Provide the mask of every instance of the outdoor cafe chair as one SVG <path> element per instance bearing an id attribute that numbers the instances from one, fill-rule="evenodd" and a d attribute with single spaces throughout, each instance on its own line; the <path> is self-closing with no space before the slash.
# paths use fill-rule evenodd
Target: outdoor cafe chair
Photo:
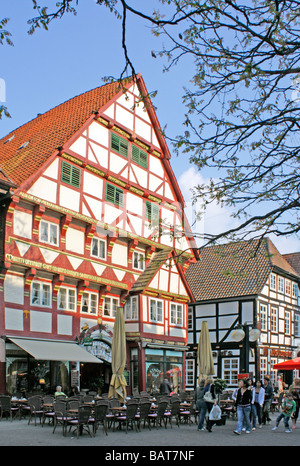
<path id="1" fill-rule="evenodd" d="M 35 426 L 36 424 L 36 420 L 38 416 L 40 420 L 40 425 L 42 421 L 42 417 L 44 413 L 42 403 L 42 397 L 38 396 L 34 396 L 28 399 L 28 404 L 30 413 L 28 423 L 29 425 L 33 416 L 35 420 Z"/>
<path id="2" fill-rule="evenodd" d="M 54 433 L 58 424 L 62 426 L 62 432 L 65 437 L 67 425 L 67 420 L 69 419 L 67 409 L 68 406 L 66 401 L 64 400 L 57 400 L 59 401 L 55 401 L 53 405 L 54 407 L 53 429 L 53 433 Z"/>
<path id="3" fill-rule="evenodd" d="M 43 427 L 47 418 L 53 421 L 54 415 L 54 411 L 53 404 L 55 399 L 53 395 L 46 395 L 45 397 L 44 395 L 42 407 L 43 409 L 42 423 L 42 427 Z"/>
<path id="4" fill-rule="evenodd" d="M 83 403 L 92 403 L 94 399 L 94 397 L 90 395 L 85 395 L 82 400 Z"/>
<path id="5" fill-rule="evenodd" d="M 180 412 L 180 403 L 179 398 L 176 402 L 175 400 L 171 403 L 170 407 L 165 413 L 166 424 L 168 423 L 168 419 L 171 426 L 172 429 L 172 418 L 175 418 L 176 424 L 179 428 Z"/>
<path id="6" fill-rule="evenodd" d="M 150 420 L 149 417 L 151 406 L 151 402 L 145 399 L 146 400 L 141 399 L 139 406 L 139 411 L 136 416 L 137 424 L 138 422 L 138 428 L 140 432 L 141 430 L 140 426 L 143 421 L 144 425 L 143 427 L 145 427 L 145 424 L 147 421 L 149 430 L 151 430 Z"/>
<path id="7" fill-rule="evenodd" d="M 11 397 L 9 396 L 1 395 L 0 400 L 0 407 L 1 411 L 0 418 L 1 421 L 4 414 L 5 416 L 5 414 L 9 416 L 12 422 L 13 416 L 14 413 L 16 415 L 19 411 L 19 407 L 17 406 L 12 406 L 11 399 Z"/>
<path id="8" fill-rule="evenodd" d="M 80 400 L 73 400 L 73 399 L 67 402 L 67 409 L 69 413 L 75 413 L 75 415 L 78 411 L 79 406 L 83 403 L 80 402 Z"/>
<path id="9" fill-rule="evenodd" d="M 161 422 L 163 422 L 166 429 L 166 423 L 165 412 L 167 408 L 168 404 L 168 401 L 159 401 L 158 404 L 157 411 L 154 413 L 150 413 L 149 416 L 150 421 L 153 421 L 154 427 L 156 426 L 157 430 L 159 423 L 161 426 Z"/>
<path id="10" fill-rule="evenodd" d="M 118 422 L 121 431 L 122 424 L 125 424 L 126 428 L 126 435 L 128 432 L 128 425 L 130 424 L 133 429 L 133 423 L 135 426 L 136 431 L 138 431 L 136 417 L 138 409 L 138 403 L 136 402 L 132 402 L 127 404 L 127 408 L 125 413 L 120 415 L 120 414 L 115 416 L 114 418 L 113 425 L 113 431 L 115 431 L 115 423 Z"/>
<path id="11" fill-rule="evenodd" d="M 179 418 L 180 422 L 182 417 L 185 422 L 186 423 L 192 423 L 191 419 L 192 411 L 191 407 L 192 407 L 194 403 L 193 403 L 189 406 L 184 406 L 184 407 L 180 409 L 179 416 Z M 187 401 L 183 402 L 186 403 L 186 402 Z"/>
<path id="12" fill-rule="evenodd" d="M 93 428 L 94 436 L 96 436 L 96 433 L 98 429 L 99 424 L 102 424 L 104 432 L 108 435 L 107 418 L 108 402 L 103 401 L 101 402 L 97 402 L 94 408 L 94 421 Z"/>
<path id="13" fill-rule="evenodd" d="M 92 409 L 90 406 L 86 405 L 80 405 L 78 411 L 78 416 L 75 418 L 71 418 L 67 419 L 67 425 L 69 425 L 71 430 L 72 427 L 76 427 L 77 434 L 77 438 L 79 438 L 79 434 L 83 432 L 84 428 L 89 434 L 91 438 L 92 436 L 90 428 L 90 424 L 95 420 L 91 417 L 91 413 Z"/>

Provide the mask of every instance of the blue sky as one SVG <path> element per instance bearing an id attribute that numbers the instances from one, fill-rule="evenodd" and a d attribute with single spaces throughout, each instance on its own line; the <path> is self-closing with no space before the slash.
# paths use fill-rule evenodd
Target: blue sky
<path id="1" fill-rule="evenodd" d="M 34 16 L 31 0 L 0 0 L 1 10 L 1 17 L 11 18 L 6 28 L 12 33 L 14 47 L 0 46 L 0 77 L 5 83 L 5 101 L 12 118 L 3 117 L 0 121 L 0 137 L 4 136 L 17 127 L 36 117 L 38 113 L 42 113 L 76 95 L 103 84 L 102 77 L 110 75 L 118 77 L 124 66 L 124 59 L 121 44 L 121 22 L 105 8 L 97 5 L 94 0 L 86 0 L 79 2 L 77 17 L 69 14 L 60 20 L 52 21 L 48 31 L 40 29 L 31 36 L 27 34 L 29 27 L 26 20 Z M 188 86 L 193 70 L 191 64 L 185 59 L 170 72 L 163 73 L 164 62 L 159 58 L 152 58 L 151 51 L 161 49 L 161 38 L 155 38 L 145 20 L 138 20 L 128 15 L 127 47 L 136 71 L 142 74 L 149 92 L 157 89 L 158 93 L 154 101 L 158 118 L 162 127 L 167 125 L 166 132 L 170 137 L 174 137 L 182 132 L 185 108 L 182 102 L 183 87 Z M 189 162 L 188 157 L 183 154 L 179 156 L 173 155 L 171 162 L 187 203 L 190 202 L 190 188 L 204 179 L 208 174 L 200 173 Z M 234 223 L 229 216 L 230 212 L 214 205 L 205 217 L 204 224 L 197 225 L 197 229 L 217 232 L 221 228 L 226 229 Z M 300 251 L 300 243 L 297 239 L 279 240 L 272 238 L 281 253 Z M 131 5 L 148 6 L 151 10 L 156 1 L 134 0 Z M 40 0 L 41 6 L 50 1 Z M 169 143 L 170 153 L 174 153 Z M 217 177 L 217 172 L 209 175 Z"/>

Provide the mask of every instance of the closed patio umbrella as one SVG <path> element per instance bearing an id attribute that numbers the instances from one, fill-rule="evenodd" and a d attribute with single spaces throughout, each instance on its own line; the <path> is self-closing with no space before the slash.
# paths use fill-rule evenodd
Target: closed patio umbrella
<path id="1" fill-rule="evenodd" d="M 300 369 L 300 357 L 299 357 L 289 360 L 273 365 L 273 369 L 282 370 L 289 370 Z"/>
<path id="2" fill-rule="evenodd" d="M 109 389 L 108 398 L 116 397 L 122 402 L 124 402 L 127 395 L 126 390 L 126 381 L 124 375 L 124 370 L 126 362 L 126 348 L 125 327 L 123 309 L 122 307 L 118 307 L 116 313 L 114 327 L 113 331 L 112 348 L 112 376 Z"/>
<path id="3" fill-rule="evenodd" d="M 199 381 L 203 377 L 215 374 L 214 367 L 211 344 L 207 322 L 203 320 L 202 324 L 201 331 L 199 339 L 198 347 L 197 360 L 198 358 L 198 363 Z"/>

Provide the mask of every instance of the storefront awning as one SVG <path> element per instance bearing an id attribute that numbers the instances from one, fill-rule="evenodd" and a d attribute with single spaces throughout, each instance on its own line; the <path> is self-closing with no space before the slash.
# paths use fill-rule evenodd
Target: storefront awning
<path id="1" fill-rule="evenodd" d="M 53 340 L 30 339 L 15 337 L 8 337 L 10 341 L 17 345 L 36 359 L 42 360 L 63 361 L 76 361 L 84 363 L 101 363 L 100 360 L 74 342 L 70 342 Z"/>

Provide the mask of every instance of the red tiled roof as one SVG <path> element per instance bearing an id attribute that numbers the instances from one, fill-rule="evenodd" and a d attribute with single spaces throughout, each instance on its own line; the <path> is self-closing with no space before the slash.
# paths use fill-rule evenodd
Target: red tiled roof
<path id="1" fill-rule="evenodd" d="M 50 156 L 70 138 L 86 122 L 93 112 L 97 112 L 120 91 L 119 82 L 113 82 L 86 92 L 73 98 L 38 116 L 34 119 L 16 129 L 6 136 L 0 139 L 0 167 L 3 171 L 0 179 L 9 180 L 19 186 L 41 167 L 46 160 Z M 26 147 L 20 147 L 25 143 L 29 142 Z"/>
<path id="2" fill-rule="evenodd" d="M 189 266 L 186 273 L 186 278 L 194 296 L 196 301 L 214 300 L 218 299 L 247 296 L 259 295 L 267 281 L 270 273 L 276 269 L 292 275 L 299 279 L 298 274 L 286 260 L 278 251 L 269 239 L 265 239 L 260 242 L 257 240 L 253 240 L 226 244 L 204 248 L 201 253 L 201 259 L 196 263 Z"/>

